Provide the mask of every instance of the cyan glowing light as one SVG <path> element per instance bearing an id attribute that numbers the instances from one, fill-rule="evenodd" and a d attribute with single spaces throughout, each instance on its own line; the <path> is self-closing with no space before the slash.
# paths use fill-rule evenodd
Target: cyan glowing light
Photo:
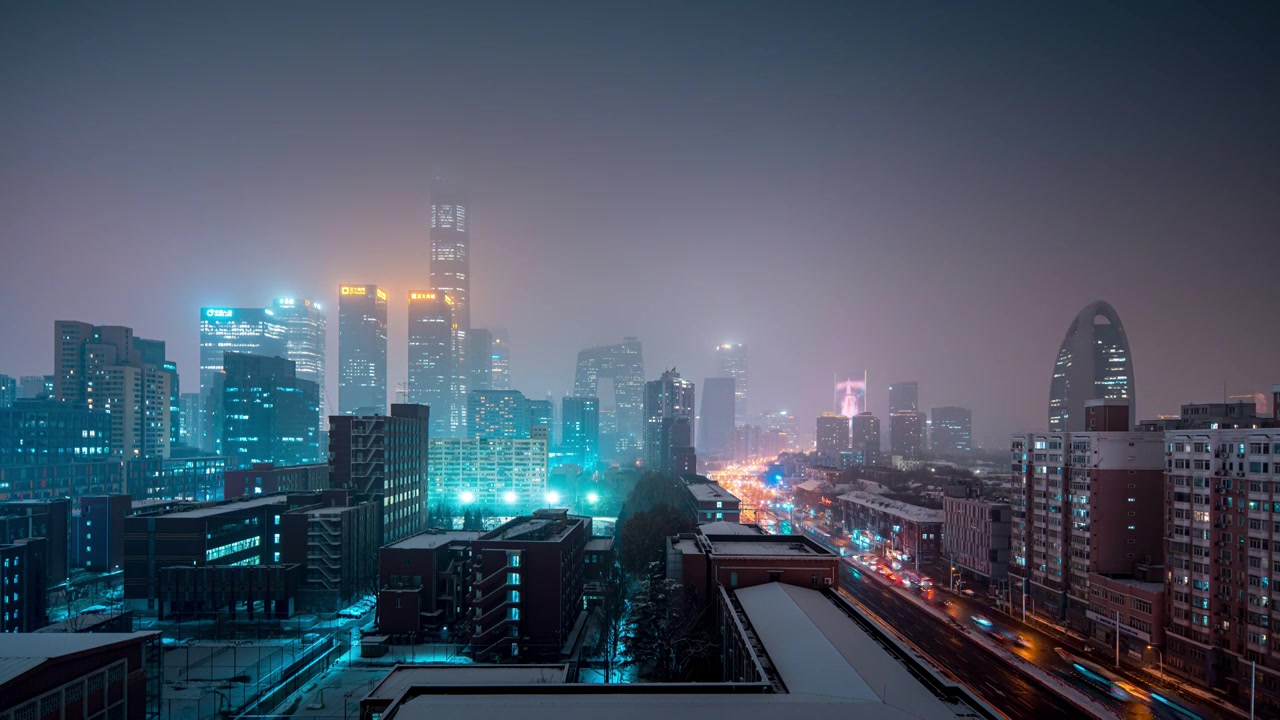
<path id="1" fill-rule="evenodd" d="M 593 504 L 598 502 L 599 498 L 598 494 L 594 492 L 590 492 L 587 496 L 588 501 Z"/>
<path id="2" fill-rule="evenodd" d="M 558 503 L 560 498 L 558 493 L 554 491 L 546 493 L 546 500 L 548 503 L 553 505 Z"/>
<path id="3" fill-rule="evenodd" d="M 510 491 L 506 491 L 503 496 L 504 501 L 509 504 L 514 504 L 517 499 L 516 493 Z"/>
<path id="4" fill-rule="evenodd" d="M 469 491 L 463 491 L 460 495 L 460 499 L 462 503 L 467 504 L 473 502 L 475 498 L 473 492 Z"/>

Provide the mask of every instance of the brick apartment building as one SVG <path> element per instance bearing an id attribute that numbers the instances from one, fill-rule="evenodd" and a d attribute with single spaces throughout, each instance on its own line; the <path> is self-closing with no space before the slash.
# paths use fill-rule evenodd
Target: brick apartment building
<path id="1" fill-rule="evenodd" d="M 377 609 L 378 629 L 381 634 L 418 638 L 436 635 L 458 625 L 467 606 L 464 601 L 471 555 L 471 542 L 480 536 L 481 532 L 430 530 L 383 547 L 379 551 L 378 563 L 379 589 Z"/>
<path id="2" fill-rule="evenodd" d="M 931 562 L 939 557 L 941 550 L 941 537 L 944 520 L 944 510 L 923 507 L 885 498 L 876 494 L 863 491 L 854 491 L 840 496 L 834 514 L 856 546 L 892 557 L 904 563 Z"/>

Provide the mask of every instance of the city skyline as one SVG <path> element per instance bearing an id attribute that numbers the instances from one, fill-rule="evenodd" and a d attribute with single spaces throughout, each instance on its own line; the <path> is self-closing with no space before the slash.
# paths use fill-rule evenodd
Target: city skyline
<path id="1" fill-rule="evenodd" d="M 1280 221 L 1269 197 L 1278 152 L 1262 131 L 1276 115 L 1275 98 L 1252 91 L 1276 68 L 1265 48 L 1273 18 L 1183 6 L 1156 11 L 977 7 L 925 28 L 906 10 L 823 7 L 779 37 L 780 9 L 746 4 L 728 19 L 706 8 L 687 9 L 682 27 L 654 35 L 656 12 L 620 9 L 616 19 L 573 13 L 564 19 L 589 62 L 570 62 L 542 46 L 552 20 L 516 6 L 500 19 L 456 9 L 457 33 L 421 44 L 437 13 L 397 6 L 358 16 L 318 9 L 302 28 L 280 7 L 247 18 L 213 9 L 165 9 L 129 24 L 106 8 L 83 8 L 83 23 L 50 6 L 8 10 L 0 38 L 28 63 L 6 65 L 0 85 L 22 113 L 0 140 L 0 233 L 14 245 L 0 269 L 0 305 L 30 308 L 0 352 L 0 372 L 13 376 L 48 374 L 51 323 L 66 318 L 134 327 L 141 336 L 162 339 L 193 389 L 198 367 L 198 307 L 262 307 L 275 297 L 309 297 L 327 309 L 328 394 L 337 404 L 337 285 L 351 281 L 375 283 L 393 298 L 430 286 L 430 178 L 437 163 L 466 187 L 470 204 L 471 326 L 510 328 L 512 386 L 534 397 L 571 394 L 573 353 L 627 336 L 640 337 L 652 368 L 678 366 L 692 379 L 717 376 L 712 346 L 729 341 L 751 347 L 751 409 L 814 417 L 829 409 L 829 377 L 850 367 L 868 372 L 870 411 L 886 418 L 886 383 L 909 376 L 920 383 L 922 407 L 960 405 L 976 411 L 975 444 L 998 448 L 1011 429 L 1043 427 L 1045 386 L 1065 324 L 1084 304 L 1105 299 L 1123 316 L 1141 376 L 1136 405 L 1144 418 L 1177 411 L 1179 404 L 1269 388 L 1280 339 L 1251 332 L 1247 313 L 1201 323 L 1215 297 L 1201 291 L 1151 292 L 1198 272 L 1207 246 L 1243 287 L 1265 287 L 1279 251 L 1269 233 Z M 457 66 L 454 103 L 435 103 L 428 88 L 403 93 L 404 82 L 445 67 L 476 35 L 497 33 L 494 61 Z M 73 250 L 89 240 L 138 260 L 113 265 L 116 288 L 147 287 L 148 302 L 129 292 L 98 294 L 100 267 Z M 406 307 L 389 305 L 388 389 L 406 380 Z M 706 283 L 627 271 L 637 255 L 676 252 Z M 326 79 L 304 73 L 309 52 L 329 52 L 344 72 Z M 824 307 L 884 307 L 882 312 L 852 312 L 844 332 L 830 332 Z M 202 71 L 180 81 L 142 58 L 174 57 Z M 1156 362 L 1181 355 L 1187 346 L 1219 350 L 1195 363 Z M 272 34 L 294 36 L 297 63 L 283 61 Z M 786 288 L 786 277 L 804 279 L 785 303 L 758 288 Z M 350 47 L 326 44 L 336 26 L 355 39 Z M 227 58 L 214 36 L 238 39 L 237 57 Z M 915 288 L 902 300 L 902 275 L 889 268 L 909 268 Z M 720 81 L 724 67 L 769 68 Z M 727 22 L 734 44 L 702 31 Z M 653 90 L 674 61 L 689 69 Z M 1188 56 L 1176 40 L 1189 36 L 1205 51 Z M 1053 272 L 1071 256 L 1089 271 Z M 667 209 L 657 241 L 652 231 L 655 208 Z M 1147 93 L 1136 106 L 1124 100 L 1134 85 Z M 1047 148 L 1065 149 L 1054 163 L 1038 157 Z M 631 48 L 629 65 L 613 59 L 617 47 Z M 41 278 L 54 265 L 63 271 L 57 283 Z M 785 219 L 765 208 L 794 207 Z"/>

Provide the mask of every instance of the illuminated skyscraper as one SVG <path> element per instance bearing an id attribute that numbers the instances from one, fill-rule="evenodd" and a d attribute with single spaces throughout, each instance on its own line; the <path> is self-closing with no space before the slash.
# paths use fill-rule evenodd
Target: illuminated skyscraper
<path id="1" fill-rule="evenodd" d="M 733 433 L 735 424 L 736 380 L 732 377 L 705 378 L 702 387 L 698 429 L 697 433 L 699 453 L 705 456 L 726 456 L 732 451 Z"/>
<path id="2" fill-rule="evenodd" d="M 455 376 L 453 344 L 453 303 L 451 297 L 436 291 L 414 291 L 409 294 L 408 331 L 408 378 L 410 403 L 430 406 L 432 410 L 430 424 L 432 437 L 442 438 L 451 436 L 450 414 L 451 390 Z"/>
<path id="3" fill-rule="evenodd" d="M 339 294 L 339 413 L 343 415 L 386 415 L 387 407 L 387 294 L 375 285 L 340 285 Z"/>
<path id="4" fill-rule="evenodd" d="M 470 328 L 470 310 L 469 295 L 470 281 L 468 205 L 459 188 L 453 183 L 438 174 L 431 183 L 430 274 L 431 289 L 452 297 L 454 322 L 453 363 L 454 380 L 451 384 L 450 417 L 451 437 L 461 437 L 465 435 L 467 421 L 466 412 L 467 393 L 469 388 L 468 339 Z"/>
<path id="5" fill-rule="evenodd" d="M 850 448 L 862 465 L 878 465 L 880 461 L 881 435 L 880 420 L 867 411 L 855 416 L 851 420 L 851 437 Z"/>
<path id="6" fill-rule="evenodd" d="M 491 439 L 516 439 L 529 437 L 529 413 L 525 397 L 520 391 L 506 390 L 473 390 L 468 395 L 468 436 L 472 438 Z"/>
<path id="7" fill-rule="evenodd" d="M 326 320 L 319 303 L 303 298 L 276 298 L 273 307 L 276 320 L 286 327 L 287 358 L 295 363 L 297 379 L 318 383 L 321 393 L 320 402 L 324 401 L 326 330 Z"/>
<path id="8" fill-rule="evenodd" d="M 745 424 L 748 412 L 748 366 L 746 345 L 726 343 L 716 347 L 719 376 L 734 378 L 735 410 L 734 421 L 736 425 Z"/>
<path id="9" fill-rule="evenodd" d="M 599 402 L 597 398 L 589 397 L 564 397 L 562 401 L 562 445 L 565 450 L 579 458 L 582 467 L 591 470 L 597 465 L 599 457 Z"/>
<path id="10" fill-rule="evenodd" d="M 931 410 L 931 449 L 934 453 L 952 455 L 966 454 L 972 451 L 972 413 L 968 408 L 958 407 L 942 407 Z"/>
<path id="11" fill-rule="evenodd" d="M 923 456 L 925 445 L 925 418 L 923 414 L 913 411 L 905 410 L 890 414 L 890 432 L 891 452 L 892 456 L 899 456 L 907 460 L 917 460 Z"/>
<path id="12" fill-rule="evenodd" d="M 682 378 L 674 368 L 664 372 L 660 379 L 646 383 L 644 391 L 644 425 L 645 465 L 651 469 L 679 474 L 696 473 L 696 457 L 693 452 L 694 438 L 695 389 L 693 383 Z"/>
<path id="13" fill-rule="evenodd" d="M 841 453 L 850 449 L 850 418 L 845 416 L 832 413 L 826 413 L 816 419 L 816 451 L 830 457 L 838 458 Z"/>
<path id="14" fill-rule="evenodd" d="M 269 462 L 284 466 L 319 462 L 321 455 L 319 444 L 319 386 L 313 381 L 297 378 L 294 361 L 278 357 L 267 357 L 235 352 L 225 354 L 224 359 L 222 454 L 236 467 L 247 468 L 254 463 Z"/>
<path id="15" fill-rule="evenodd" d="M 919 412 L 918 393 L 918 382 L 900 382 L 891 384 L 888 389 L 889 409 L 890 414 L 907 411 L 912 412 Z"/>
<path id="16" fill-rule="evenodd" d="M 491 389 L 501 390 L 510 389 L 510 344 L 506 330 L 502 329 L 493 329 L 492 334 L 492 342 L 490 362 L 491 376 Z"/>
<path id="17" fill-rule="evenodd" d="M 627 336 L 621 344 L 584 349 L 578 353 L 575 377 L 574 397 L 599 397 L 599 381 L 604 378 L 612 382 L 612 413 L 606 412 L 608 403 L 601 401 L 601 456 L 628 464 L 639 458 L 644 446 L 644 404 L 645 386 L 641 344 L 637 338 Z M 606 425 L 606 417 L 612 418 L 612 422 Z"/>
<path id="18" fill-rule="evenodd" d="M 287 357 L 287 328 L 276 319 L 273 310 L 260 308 L 219 308 L 207 307 L 200 310 L 200 372 L 201 416 L 199 446 L 203 451 L 215 453 L 219 451 L 220 440 L 219 435 L 222 426 L 221 397 L 221 381 L 224 353 L 230 351 L 274 357 Z"/>
<path id="19" fill-rule="evenodd" d="M 1137 418 L 1135 404 L 1135 383 L 1132 358 L 1125 331 L 1114 308 L 1104 301 L 1097 301 L 1085 307 L 1073 320 L 1060 347 L 1051 380 L 1049 410 L 1049 432 L 1085 431 L 1084 405 L 1087 401 L 1098 399 L 1122 399 L 1128 401 L 1130 424 Z"/>

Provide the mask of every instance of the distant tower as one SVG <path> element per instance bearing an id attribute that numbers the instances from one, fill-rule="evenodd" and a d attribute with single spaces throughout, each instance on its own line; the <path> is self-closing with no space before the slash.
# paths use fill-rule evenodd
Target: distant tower
<path id="1" fill-rule="evenodd" d="M 430 430 L 433 438 L 451 437 L 450 411 L 452 399 L 451 392 L 455 378 L 453 343 L 453 302 L 449 296 L 437 291 L 414 291 L 409 293 L 408 324 L 408 397 L 410 403 L 430 406 Z"/>
<path id="2" fill-rule="evenodd" d="M 958 407 L 938 407 L 931 411 L 931 449 L 935 454 L 954 455 L 962 455 L 972 452 L 972 413 L 968 408 Z"/>
<path id="3" fill-rule="evenodd" d="M 578 353 L 575 375 L 574 396 L 599 398 L 598 386 L 601 379 L 611 379 L 613 387 L 613 422 L 606 422 L 604 410 L 609 404 L 601 402 L 601 455 L 606 459 L 615 459 L 623 463 L 630 463 L 639 458 L 644 446 L 644 406 L 645 386 L 641 344 L 637 338 L 627 336 L 621 344 L 584 349 Z"/>
<path id="4" fill-rule="evenodd" d="M 732 448 L 733 432 L 735 428 L 735 404 L 737 395 L 734 377 L 716 377 L 704 379 L 701 395 L 701 403 L 697 436 L 699 453 L 708 456 L 725 456 Z"/>
<path id="5" fill-rule="evenodd" d="M 433 290 L 448 295 L 453 299 L 454 325 L 453 329 L 454 375 L 450 393 L 449 419 L 452 437 L 464 437 L 466 429 L 466 407 L 468 387 L 468 336 L 470 329 L 470 277 L 468 204 L 459 187 L 437 172 L 431 184 L 430 256 L 430 283 Z"/>
<path id="6" fill-rule="evenodd" d="M 646 383 L 644 391 L 644 417 L 645 465 L 651 469 L 683 474 L 696 472 L 696 458 L 693 454 L 694 435 L 693 428 L 695 401 L 695 389 L 693 383 L 684 379 L 673 369 L 664 372 L 660 379 Z"/>
<path id="7" fill-rule="evenodd" d="M 1129 421 L 1132 426 L 1136 419 L 1135 386 L 1132 356 L 1125 331 L 1114 308 L 1106 302 L 1096 301 L 1083 308 L 1069 326 L 1057 356 L 1051 381 L 1048 419 L 1050 432 L 1085 431 L 1084 408 L 1086 401 L 1097 399 L 1123 399 L 1129 402 Z"/>
<path id="8" fill-rule="evenodd" d="M 831 413 L 827 413 L 817 418 L 816 425 L 816 452 L 832 457 L 839 457 L 840 453 L 850 449 L 850 436 L 851 426 L 849 417 Z"/>
<path id="9" fill-rule="evenodd" d="M 737 426 L 747 423 L 749 386 L 747 348 L 742 344 L 725 343 L 716 347 L 716 353 L 720 377 L 729 377 L 734 379 L 735 411 L 734 421 Z"/>
<path id="10" fill-rule="evenodd" d="M 339 415 L 386 415 L 387 409 L 387 294 L 375 285 L 340 285 L 339 294 Z"/>
<path id="11" fill-rule="evenodd" d="M 297 379 L 316 383 L 319 391 L 319 404 L 320 428 L 324 427 L 325 408 L 326 358 L 326 319 L 318 302 L 303 298 L 276 298 L 273 308 L 277 322 L 284 325 L 286 334 L 287 358 L 295 363 Z"/>

